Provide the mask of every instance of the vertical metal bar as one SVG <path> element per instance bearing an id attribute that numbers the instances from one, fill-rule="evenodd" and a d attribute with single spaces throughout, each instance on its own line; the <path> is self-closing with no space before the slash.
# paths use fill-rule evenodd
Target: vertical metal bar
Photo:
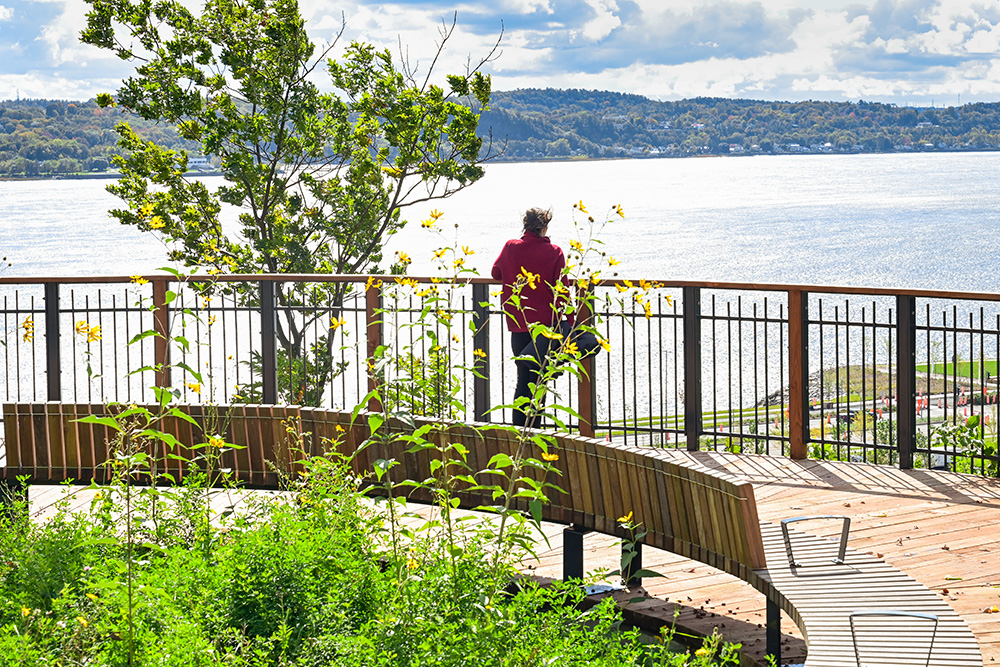
<path id="1" fill-rule="evenodd" d="M 777 603 L 768 598 L 766 601 L 766 655 L 772 656 L 775 665 L 781 665 L 781 621 L 780 608 Z"/>
<path id="2" fill-rule="evenodd" d="M 377 281 L 372 281 L 365 291 L 366 305 L 366 323 L 367 359 L 370 363 L 382 342 L 382 306 L 381 283 Z M 378 379 L 369 366 L 368 375 L 368 392 L 372 392 L 379 388 Z M 368 400 L 368 409 L 373 412 L 378 412 L 382 410 L 382 402 L 374 396 Z"/>
<path id="3" fill-rule="evenodd" d="M 801 290 L 790 290 L 788 294 L 788 353 L 789 375 L 789 406 L 790 428 L 789 434 L 790 456 L 794 459 L 804 459 L 808 457 L 807 446 L 810 435 L 809 425 L 808 338 L 808 293 Z"/>
<path id="4" fill-rule="evenodd" d="M 489 362 L 490 356 L 489 342 L 490 336 L 490 323 L 489 284 L 483 283 L 474 283 L 472 287 L 472 315 L 474 328 L 473 341 L 473 356 L 475 373 L 473 381 L 473 388 L 474 420 L 482 422 L 490 421 L 490 366 Z"/>
<path id="5" fill-rule="evenodd" d="M 584 536 L 588 531 L 575 525 L 563 529 L 563 580 L 567 581 L 571 579 L 582 579 L 584 575 L 584 559 L 583 544 Z"/>
<path id="6" fill-rule="evenodd" d="M 262 400 L 264 404 L 277 404 L 277 375 L 275 290 L 276 286 L 274 282 L 269 280 L 263 280 L 259 282 L 261 327 L 261 376 Z"/>
<path id="7" fill-rule="evenodd" d="M 912 469 L 916 429 L 916 394 L 915 361 L 916 329 L 915 296 L 897 296 L 897 369 L 898 376 L 897 391 L 899 465 L 901 469 Z"/>
<path id="8" fill-rule="evenodd" d="M 156 334 L 154 338 L 154 367 L 159 369 L 155 374 L 155 386 L 163 388 L 169 388 L 171 383 L 170 372 L 169 337 L 169 306 L 167 299 L 169 280 L 155 276 L 151 281 L 153 289 L 154 322 L 153 327 Z"/>
<path id="9" fill-rule="evenodd" d="M 688 451 L 699 451 L 699 440 L 702 430 L 702 367 L 701 322 L 701 291 L 699 287 L 683 287 L 683 300 L 684 304 L 683 317 L 684 349 L 684 387 L 685 433 Z"/>
<path id="10" fill-rule="evenodd" d="M 60 401 L 62 397 L 59 321 L 59 284 L 46 282 L 44 286 L 46 353 L 47 401 Z"/>
<path id="11" fill-rule="evenodd" d="M 581 361 L 582 371 L 578 378 L 578 397 L 579 401 L 578 410 L 580 417 L 578 428 L 581 436 L 590 437 L 595 437 L 595 421 L 596 387 L 593 380 L 593 374 L 595 366 L 593 356 L 589 356 Z M 578 287 L 576 296 L 577 300 L 576 324 L 592 326 L 592 306 L 591 289 Z"/>

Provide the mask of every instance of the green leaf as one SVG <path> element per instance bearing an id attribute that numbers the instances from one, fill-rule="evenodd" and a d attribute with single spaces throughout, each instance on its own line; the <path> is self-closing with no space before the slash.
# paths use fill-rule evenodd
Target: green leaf
<path id="1" fill-rule="evenodd" d="M 149 337 L 159 336 L 160 335 L 157 331 L 153 330 L 146 330 L 136 335 L 131 339 L 126 344 L 131 345 Z M 133 371 L 134 373 L 139 371 Z"/>
<path id="2" fill-rule="evenodd" d="M 89 415 L 79 419 L 73 420 L 74 421 L 84 423 L 90 423 L 103 425 L 119 431 L 123 429 L 113 417 L 100 417 L 93 415 Z"/>
<path id="3" fill-rule="evenodd" d="M 496 453 L 489 461 L 487 465 L 487 469 L 507 468 L 512 467 L 514 463 L 510 456 L 504 453 Z"/>
<path id="4" fill-rule="evenodd" d="M 384 423 L 384 419 L 382 415 L 377 413 L 373 413 L 368 416 L 368 425 L 371 433 L 375 433 Z"/>
<path id="5" fill-rule="evenodd" d="M 141 436 L 162 441 L 172 448 L 175 447 L 181 447 L 182 443 L 177 438 L 171 434 L 154 429 L 145 429 L 138 434 Z"/>

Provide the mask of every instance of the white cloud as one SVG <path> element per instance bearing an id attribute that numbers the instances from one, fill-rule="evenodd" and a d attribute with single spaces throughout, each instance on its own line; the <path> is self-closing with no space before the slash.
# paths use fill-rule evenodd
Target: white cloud
<path id="1" fill-rule="evenodd" d="M 14 10 L 11 8 L 0 4 L 0 21 L 8 21 L 12 19 L 14 15 Z"/>
<path id="2" fill-rule="evenodd" d="M 588 0 L 588 4 L 597 15 L 587 22 L 579 32 L 586 39 L 592 41 L 598 41 L 605 38 L 615 29 L 621 26 L 621 20 L 615 13 L 619 8 L 614 0 Z"/>

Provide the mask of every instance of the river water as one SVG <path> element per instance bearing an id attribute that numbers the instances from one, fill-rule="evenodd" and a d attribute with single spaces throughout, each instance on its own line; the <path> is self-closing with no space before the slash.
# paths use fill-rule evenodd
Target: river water
<path id="1" fill-rule="evenodd" d="M 1000 187 L 1000 153 L 954 153 L 950 154 L 789 156 L 500 164 L 489 165 L 483 181 L 434 206 L 443 213 L 444 241 L 413 223 L 390 241 L 390 251 L 404 249 L 415 261 L 412 273 L 430 270 L 432 251 L 444 242 L 456 242 L 476 250 L 471 263 L 486 274 L 503 240 L 518 234 L 520 213 L 530 206 L 552 207 L 555 217 L 549 233 L 564 248 L 572 236 L 573 204 L 581 201 L 600 222 L 615 203 L 626 212 L 600 233 L 606 247 L 620 262 L 621 275 L 674 279 L 942 288 L 993 291 L 996 284 L 994 265 L 1000 246 Z M 151 271 L 165 264 L 166 250 L 154 235 L 119 226 L 106 213 L 119 202 L 104 190 L 107 180 L 0 181 L 0 252 L 13 263 L 4 276 L 127 274 Z M 410 221 L 423 219 L 433 206 L 423 205 L 408 211 Z"/>
<path id="2" fill-rule="evenodd" d="M 466 245 L 474 251 L 468 262 L 486 276 L 503 240 L 519 234 L 522 210 L 532 206 L 551 207 L 555 215 L 549 234 L 564 248 L 583 232 L 572 225 L 586 220 L 572 206 L 582 201 L 597 221 L 613 220 L 598 234 L 624 277 L 674 280 L 932 288 L 965 291 L 998 291 L 995 265 L 1000 249 L 999 153 L 956 153 L 952 154 L 797 156 L 493 164 L 482 181 L 448 199 L 407 209 L 411 224 L 390 240 L 388 253 L 404 251 L 413 258 L 412 275 L 432 274 L 434 250 L 444 244 Z M 12 264 L 3 277 L 147 274 L 166 264 L 166 249 L 154 234 L 122 227 L 106 213 L 117 204 L 101 180 L 0 182 L 0 251 Z M 703 297 L 703 314 L 722 315 L 703 325 L 705 403 L 712 411 L 733 405 L 752 406 L 787 384 L 780 319 L 785 296 L 744 295 L 735 305 L 731 294 L 715 292 Z M 682 376 L 674 320 L 667 309 L 651 330 L 640 316 L 634 330 L 617 321 L 607 332 L 616 353 L 599 357 L 597 373 L 603 383 L 597 404 L 601 418 L 621 421 L 674 413 L 683 402 L 677 378 Z M 852 302 L 851 320 L 869 322 L 875 309 L 882 326 L 812 326 L 809 371 L 858 363 L 889 364 L 893 300 L 868 300 L 866 315 Z M 918 358 L 996 358 L 1000 334 L 975 338 L 939 331 L 918 336 Z M 44 394 L 44 380 L 34 349 L 6 347 L 4 365 L 31 380 L 11 377 L 0 390 L 5 397 L 29 387 L 36 398 Z M 91 401 L 107 395 L 120 369 L 108 365 L 112 347 L 108 335 L 102 370 L 109 387 L 91 395 L 94 382 L 81 375 L 72 382 Z M 812 318 L 847 318 L 846 300 L 828 297 L 810 302 Z M 8 340 L 17 341 L 26 312 L 24 303 L 3 320 Z M 773 322 L 734 326 L 725 313 L 735 306 L 746 319 L 767 313 Z M 437 235 L 418 224 L 434 207 L 442 212 Z M 232 360 L 224 385 L 241 382 L 239 360 Z M 74 337 L 66 336 L 66 358 L 80 357 Z M 963 314 L 933 316 L 952 329 Z M 504 400 L 502 380 L 493 386 L 493 405 Z M 40 299 L 39 289 L 20 288 L 21 299 Z M 81 287 L 62 299 L 83 298 Z M 942 314 L 952 304 L 938 302 L 933 305 Z M 624 220 L 611 211 L 614 205 L 622 205 Z M 498 325 L 490 345 L 500 346 Z M 354 405 L 347 395 L 333 401 Z M 83 316 L 72 312 L 66 326 Z M 252 335 L 256 324 L 240 328 Z"/>

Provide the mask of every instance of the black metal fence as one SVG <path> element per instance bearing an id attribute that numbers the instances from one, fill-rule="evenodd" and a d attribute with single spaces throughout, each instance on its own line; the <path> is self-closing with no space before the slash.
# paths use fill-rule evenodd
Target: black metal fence
<path id="1" fill-rule="evenodd" d="M 814 286 L 631 282 L 623 279 L 590 287 L 593 323 L 610 348 L 586 363 L 589 372 L 580 379 L 564 375 L 553 386 L 557 401 L 580 416 L 569 420 L 573 429 L 634 444 L 876 462 L 907 467 L 946 467 L 964 472 L 997 475 L 997 383 L 1000 342 L 1000 295 Z M 466 281 L 362 276 L 156 276 L 143 278 L 0 279 L 0 401 L 126 402 L 155 400 L 156 387 L 166 388 L 181 402 L 227 402 L 300 403 L 350 409 L 379 385 L 382 398 L 403 411 L 507 422 L 510 410 L 489 408 L 511 402 L 515 374 L 495 281 L 478 278 Z M 371 364 L 380 345 L 387 351 Z"/>

